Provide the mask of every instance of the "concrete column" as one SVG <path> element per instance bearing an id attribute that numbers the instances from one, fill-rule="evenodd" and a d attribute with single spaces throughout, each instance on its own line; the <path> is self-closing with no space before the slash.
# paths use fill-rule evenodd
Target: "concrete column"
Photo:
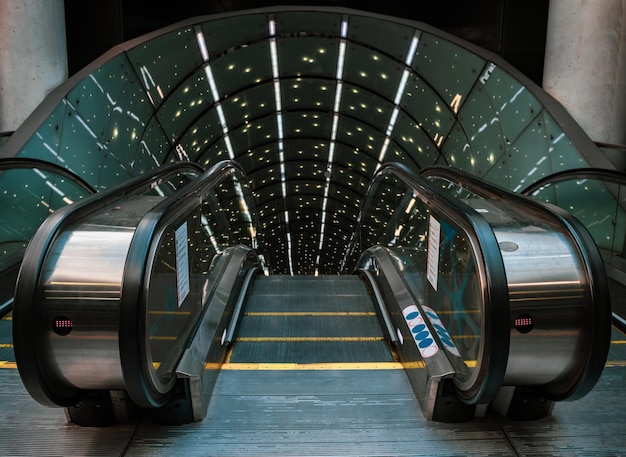
<path id="1" fill-rule="evenodd" d="M 546 45 L 543 85 L 545 90 L 561 102 L 574 118 L 594 141 L 626 145 L 626 0 L 550 0 Z"/>
<path id="2" fill-rule="evenodd" d="M 63 0 L 0 0 L 0 132 L 15 131 L 50 91 L 68 78 L 64 7 Z"/>

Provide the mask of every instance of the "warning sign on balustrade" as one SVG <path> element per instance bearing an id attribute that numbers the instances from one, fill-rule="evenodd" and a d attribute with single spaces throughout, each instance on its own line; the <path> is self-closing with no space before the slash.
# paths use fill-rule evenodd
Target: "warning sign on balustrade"
<path id="1" fill-rule="evenodd" d="M 176 256 L 177 287 L 178 303 L 179 308 L 190 291 L 189 270 L 188 239 L 187 222 L 184 222 L 175 232 Z"/>
<path id="2" fill-rule="evenodd" d="M 435 290 L 437 290 L 439 255 L 440 233 L 440 223 L 431 214 L 429 222 L 428 247 L 427 260 L 427 279 Z"/>

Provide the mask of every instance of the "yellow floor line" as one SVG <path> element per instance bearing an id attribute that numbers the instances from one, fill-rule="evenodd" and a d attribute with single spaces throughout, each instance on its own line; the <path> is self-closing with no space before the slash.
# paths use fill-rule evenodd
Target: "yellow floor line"
<path id="1" fill-rule="evenodd" d="M 327 363 L 313 363 L 309 364 L 303 363 L 239 363 L 227 362 L 221 365 L 221 370 L 240 371 L 306 371 L 359 370 L 396 370 L 405 368 L 408 369 L 420 369 L 425 367 L 424 362 L 420 361 L 416 361 L 411 363 L 403 364 L 399 362 L 349 362 Z M 615 360 L 611 361 L 606 361 L 605 368 L 626 367 L 626 360 Z M 17 364 L 13 361 L 0 361 L 0 369 L 17 369 Z M 216 369 L 220 368 L 219 364 L 211 363 L 205 363 L 205 369 Z M 465 363 L 470 367 L 474 367 L 476 362 L 469 361 Z M 158 369 L 159 363 L 154 362 L 154 368 Z"/>
<path id="2" fill-rule="evenodd" d="M 377 314 L 374 312 L 246 312 L 244 316 L 265 317 L 324 317 L 328 316 L 332 317 L 341 316 L 374 316 Z"/>
<path id="3" fill-rule="evenodd" d="M 234 370 L 251 371 L 255 370 L 262 371 L 298 371 L 353 370 L 392 370 L 403 369 L 403 365 L 397 362 L 363 362 L 319 363 L 304 364 L 294 363 L 232 363 L 222 364 L 222 370 Z"/>

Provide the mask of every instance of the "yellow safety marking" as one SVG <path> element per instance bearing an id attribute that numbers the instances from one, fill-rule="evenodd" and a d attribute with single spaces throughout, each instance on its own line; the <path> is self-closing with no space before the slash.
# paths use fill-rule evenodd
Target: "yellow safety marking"
<path id="1" fill-rule="evenodd" d="M 289 363 L 238 363 L 226 362 L 221 365 L 221 369 L 226 370 L 239 371 L 260 371 L 279 370 L 286 371 L 290 370 L 294 371 L 333 370 L 385 370 L 408 369 L 421 369 L 425 368 L 425 363 L 421 361 L 408 362 L 403 364 L 399 362 L 358 362 L 336 363 L 313 363 L 309 364 Z M 626 367 L 626 360 L 612 360 L 605 363 L 605 368 L 620 367 Z M 9 361 L 0 361 L 0 369 L 17 369 L 17 362 Z M 205 369 L 220 369 L 220 363 L 206 363 L 205 364 Z M 465 361 L 466 365 L 471 368 L 475 367 L 477 361 Z M 160 362 L 153 362 L 152 365 L 155 370 L 160 367 Z"/>
<path id="2" fill-rule="evenodd" d="M 175 341 L 179 338 L 175 336 L 150 336 L 149 340 L 166 341 Z"/>
<path id="3" fill-rule="evenodd" d="M 191 315 L 191 311 L 149 311 L 148 314 L 159 315 Z"/>
<path id="4" fill-rule="evenodd" d="M 241 337 L 236 339 L 237 342 L 351 342 L 356 341 L 360 342 L 369 341 L 384 341 L 384 337 L 379 337 Z"/>
<path id="5" fill-rule="evenodd" d="M 250 363 L 229 363 L 221 365 L 223 370 L 253 370 L 264 371 L 268 370 L 285 371 L 313 371 L 336 370 L 395 370 L 404 368 L 402 364 L 397 362 L 347 362 L 345 363 Z"/>
<path id="6" fill-rule="evenodd" d="M 425 362 L 421 361 L 405 362 L 404 364 L 400 364 L 406 369 L 424 369 L 425 367 Z"/>
<path id="7" fill-rule="evenodd" d="M 12 316 L 6 316 L 1 319 L 3 320 L 12 321 Z"/>
<path id="8" fill-rule="evenodd" d="M 232 355 L 233 349 L 233 345 L 229 345 L 225 358 L 224 363 L 229 363 Z"/>
<path id="9" fill-rule="evenodd" d="M 12 348 L 14 347 L 13 344 L 5 343 L 0 343 L 0 348 Z"/>
<path id="10" fill-rule="evenodd" d="M 257 316 L 268 317 L 300 317 L 305 316 L 307 317 L 312 316 L 316 317 L 335 316 L 374 316 L 377 314 L 374 312 L 246 312 L 244 316 L 252 316 L 259 317 Z"/>
<path id="11" fill-rule="evenodd" d="M 626 340 L 613 340 L 612 339 L 611 344 L 626 344 Z"/>

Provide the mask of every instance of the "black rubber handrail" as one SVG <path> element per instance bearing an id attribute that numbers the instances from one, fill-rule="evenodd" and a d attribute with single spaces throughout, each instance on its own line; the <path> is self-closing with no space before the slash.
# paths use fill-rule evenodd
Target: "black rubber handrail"
<path id="1" fill-rule="evenodd" d="M 18 169 L 37 169 L 55 174 L 61 176 L 70 180 L 82 188 L 89 194 L 93 194 L 97 192 L 90 184 L 78 175 L 65 168 L 47 161 L 32 158 L 18 157 L 13 158 L 0 158 L 0 172 Z"/>
<path id="2" fill-rule="evenodd" d="M 168 395 L 158 391 L 150 380 L 144 325 L 145 307 L 146 303 L 143 299 L 148 266 L 147 261 L 157 246 L 152 242 L 158 238 L 160 231 L 170 223 L 194 208 L 207 192 L 232 174 L 237 175 L 242 183 L 247 183 L 247 179 L 241 167 L 235 161 L 222 161 L 207 170 L 200 176 L 144 215 L 137 227 L 129 249 L 122 284 L 124 284 L 120 299 L 120 325 L 119 330 L 120 358 L 127 391 L 135 404 L 146 408 L 162 406 L 167 400 Z M 251 193 L 245 195 L 251 215 L 251 224 L 259 230 L 258 218 L 253 203 Z"/>
<path id="3" fill-rule="evenodd" d="M 594 168 L 579 168 L 559 172 L 546 176 L 528 186 L 520 192 L 523 195 L 530 196 L 535 192 L 543 187 L 554 184 L 574 179 L 594 179 L 619 184 L 626 185 L 626 174 L 615 170 Z"/>
<path id="4" fill-rule="evenodd" d="M 597 305 L 592 307 L 592 313 L 588 323 L 591 327 L 589 342 L 583 373 L 575 380 L 566 380 L 557 385 L 542 386 L 542 390 L 550 400 L 573 400 L 583 397 L 594 387 L 603 370 L 608 349 L 610 345 L 612 316 L 610 306 L 604 306 L 610 302 L 608 283 L 603 260 L 600 252 L 592 237 L 580 221 L 566 211 L 554 205 L 549 205 L 481 180 L 472 175 L 451 167 L 428 167 L 419 172 L 424 176 L 436 176 L 448 179 L 484 198 L 502 199 L 506 198 L 507 205 L 519 206 L 526 212 L 533 211 L 544 219 L 546 215 L 564 227 L 572 238 L 584 263 L 591 291 L 591 302 Z M 591 176 L 593 170 L 587 170 Z"/>
<path id="5" fill-rule="evenodd" d="M 45 258 L 52 243 L 65 228 L 78 219 L 114 201 L 122 196 L 149 189 L 153 183 L 185 171 L 199 174 L 203 170 L 199 165 L 189 162 L 180 162 L 164 166 L 148 174 L 139 176 L 111 189 L 90 196 L 56 211 L 46 219 L 31 240 L 22 263 L 13 306 L 13 333 L 15 357 L 20 375 L 25 386 L 33 398 L 44 405 L 55 406 L 70 406 L 80 399 L 81 394 L 78 389 L 51 380 L 45 373 L 46 361 L 39 347 L 37 335 L 32 326 L 33 316 L 39 316 L 39 283 Z"/>
<path id="6" fill-rule="evenodd" d="M 486 283 L 484 297 L 480 343 L 483 348 L 489 348 L 489 350 L 478 350 L 482 357 L 477 363 L 472 383 L 456 393 L 468 404 L 484 403 L 493 399 L 499 390 L 505 374 L 509 348 L 509 327 L 501 323 L 509 321 L 508 306 L 503 306 L 509 299 L 504 265 L 495 235 L 486 220 L 466 205 L 439 189 L 425 178 L 416 174 L 406 166 L 396 163 L 388 163 L 381 166 L 372 179 L 363 208 L 368 208 L 373 197 L 372 190 L 376 180 L 385 175 L 393 175 L 403 182 L 406 186 L 426 197 L 429 206 L 460 226 L 479 249 L 477 261 L 482 263 Z M 361 247 L 366 250 L 369 245 Z"/>

